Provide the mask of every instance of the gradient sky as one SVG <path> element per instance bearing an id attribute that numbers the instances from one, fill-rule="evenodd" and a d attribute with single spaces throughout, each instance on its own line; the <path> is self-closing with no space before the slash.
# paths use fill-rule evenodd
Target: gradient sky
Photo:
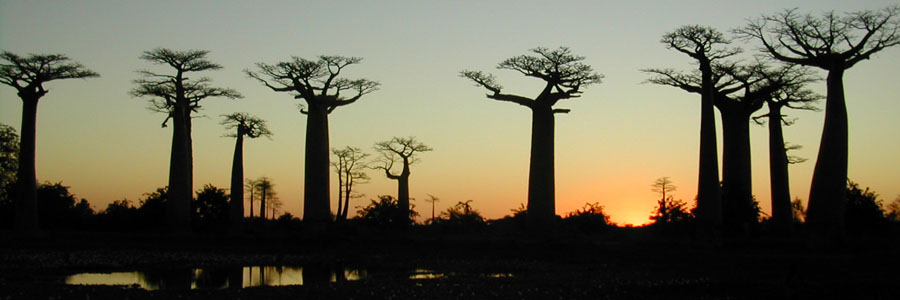
<path id="1" fill-rule="evenodd" d="M 100 211 L 116 199 L 136 200 L 166 183 L 172 129 L 159 127 L 165 116 L 147 110 L 148 100 L 129 96 L 136 69 L 167 70 L 137 59 L 142 51 L 158 48 L 211 50 L 209 59 L 224 66 L 223 70 L 205 73 L 216 86 L 235 88 L 246 97 L 238 100 L 206 99 L 200 117 L 194 121 L 194 189 L 208 183 L 227 189 L 234 141 L 219 124 L 222 114 L 244 111 L 268 120 L 274 138 L 245 141 L 245 174 L 248 178 L 271 177 L 288 212 L 301 216 L 303 149 L 306 118 L 295 109 L 298 102 L 286 93 L 275 93 L 241 73 L 256 62 L 272 63 L 298 56 L 310 59 L 322 54 L 364 57 L 363 64 L 346 69 L 346 77 L 379 80 L 381 88 L 352 105 L 337 109 L 330 117 L 331 147 L 355 146 L 371 151 L 373 143 L 397 136 L 414 136 L 434 149 L 412 167 L 410 196 L 423 200 L 428 193 L 439 197 L 438 211 L 469 198 L 485 217 L 500 218 L 526 201 L 531 114 L 522 106 L 485 99 L 485 91 L 457 75 L 463 69 L 491 71 L 508 92 L 533 97 L 543 84 L 514 72 L 495 70 L 496 63 L 536 47 L 568 46 L 606 77 L 602 84 L 589 86 L 581 98 L 561 101 L 556 107 L 573 109 L 569 115 L 557 115 L 556 142 L 557 213 L 563 215 L 591 202 L 600 202 L 615 223 L 645 224 L 658 196 L 649 190 L 656 177 L 669 176 L 678 187 L 674 197 L 691 202 L 696 192 L 699 124 L 699 97 L 676 89 L 641 83 L 649 77 L 638 69 L 653 67 L 693 68 L 689 57 L 664 48 L 658 41 L 663 34 L 685 24 L 710 25 L 724 32 L 746 24 L 746 20 L 797 6 L 802 12 L 847 11 L 884 8 L 896 1 L 316 1 L 0 1 L 0 49 L 19 53 L 63 53 L 102 75 L 99 79 L 54 81 L 38 107 L 37 172 L 39 181 L 61 182 Z M 900 117 L 900 84 L 900 48 L 895 46 L 854 67 L 844 75 L 850 125 L 850 179 L 876 190 L 887 202 L 900 195 Z M 787 112 L 800 121 L 785 130 L 785 140 L 805 147 L 794 153 L 811 161 L 790 167 L 792 196 L 806 200 L 823 120 L 822 112 Z M 765 212 L 770 211 L 766 128 L 752 125 L 753 191 Z M 20 128 L 21 102 L 11 87 L 0 87 L 0 122 Z M 380 194 L 396 194 L 396 183 L 371 170 L 372 182 L 357 189 L 368 196 L 350 205 L 357 206 Z M 745 59 L 755 52 L 756 43 L 736 42 L 747 50 Z M 413 201 L 424 217 L 431 208 L 428 203 Z M 824 94 L 824 81 L 810 87 Z M 332 176 L 332 191 L 336 195 L 336 177 Z"/>

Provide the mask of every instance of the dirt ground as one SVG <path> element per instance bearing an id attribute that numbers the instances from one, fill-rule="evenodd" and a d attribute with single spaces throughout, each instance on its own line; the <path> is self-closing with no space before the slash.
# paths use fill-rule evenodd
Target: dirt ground
<path id="1" fill-rule="evenodd" d="M 664 237 L 649 237 L 638 231 L 590 236 L 526 236 L 393 234 L 340 236 L 270 236 L 266 237 L 144 234 L 139 236 L 118 234 L 57 233 L 27 238 L 7 236 L 0 238 L 0 299 L 403 299 L 900 299 L 900 241 L 895 237 L 857 238 L 833 247 L 810 247 L 804 238 L 740 238 L 711 243 Z M 62 278 L 78 272 L 110 272 L 145 268 L 250 266 L 255 265 L 314 265 L 326 267 L 352 267 L 378 271 L 362 281 L 311 282 L 295 286 L 189 290 L 148 290 L 124 286 L 66 285 Z M 427 269 L 444 274 L 462 274 L 439 278 L 411 279 L 403 273 L 415 269 Z M 514 274 L 495 278 L 478 274 Z"/>

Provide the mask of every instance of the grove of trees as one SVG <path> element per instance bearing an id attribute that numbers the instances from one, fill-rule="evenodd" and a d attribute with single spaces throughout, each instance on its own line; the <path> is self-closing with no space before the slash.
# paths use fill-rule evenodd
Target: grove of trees
<path id="1" fill-rule="evenodd" d="M 759 51 L 752 59 L 728 35 L 711 26 L 683 25 L 661 36 L 662 46 L 688 56 L 695 70 L 683 71 L 670 68 L 644 68 L 649 83 L 673 87 L 700 96 L 699 155 L 696 207 L 690 212 L 685 203 L 670 196 L 676 188 L 666 176 L 657 180 L 652 187 L 661 196 L 651 217 L 655 224 L 690 222 L 701 235 L 744 234 L 761 224 L 759 207 L 752 192 L 750 122 L 768 123 L 772 217 L 767 221 L 774 232 L 789 233 L 802 215 L 814 235 L 837 239 L 847 231 L 861 232 L 898 218 L 900 197 L 884 209 L 876 194 L 848 180 L 848 119 L 842 78 L 847 70 L 881 51 L 900 44 L 900 5 L 882 9 L 847 13 L 803 14 L 794 9 L 750 20 L 747 25 L 730 31 L 739 41 L 752 42 Z M 31 54 L 24 56 L 5 51 L 0 54 L 0 83 L 13 87 L 23 104 L 20 137 L 9 125 L 0 126 L 0 207 L 14 206 L 14 227 L 25 234 L 96 216 L 123 222 L 130 213 L 142 220 L 161 220 L 169 231 L 186 231 L 199 227 L 238 226 L 244 218 L 244 189 L 249 190 L 250 216 L 255 217 L 254 197 L 258 196 L 258 215 L 264 221 L 281 207 L 272 179 L 263 177 L 251 181 L 243 177 L 243 140 L 272 135 L 263 119 L 244 113 L 227 114 L 221 122 L 235 139 L 229 192 L 208 184 L 194 194 L 193 171 L 192 121 L 205 98 L 243 98 L 235 89 L 212 86 L 212 79 L 195 74 L 224 68 L 206 58 L 210 51 L 157 49 L 142 52 L 140 59 L 165 68 L 166 72 L 140 70 L 130 95 L 148 99 L 152 111 L 166 114 L 161 127 L 172 125 L 172 139 L 167 186 L 151 193 L 136 207 L 127 200 L 115 201 L 97 215 L 84 198 L 79 202 L 61 182 L 38 184 L 35 167 L 37 104 L 49 92 L 43 84 L 54 80 L 99 77 L 96 73 L 60 54 Z M 381 195 L 357 213 L 363 223 L 404 227 L 416 221 L 409 190 L 410 166 L 432 148 L 412 137 L 394 138 L 373 145 L 380 156 L 374 160 L 358 148 L 330 149 L 328 116 L 339 107 L 352 104 L 381 87 L 375 80 L 344 78 L 342 70 L 361 63 L 363 58 L 323 55 L 311 60 L 299 57 L 271 64 L 259 63 L 243 73 L 275 92 L 284 92 L 302 101 L 299 111 L 306 116 L 303 196 L 304 222 L 320 223 L 347 221 L 351 199 L 361 197 L 353 188 L 370 180 L 365 169 L 379 169 L 398 184 L 396 196 Z M 527 204 L 520 213 L 533 225 L 544 226 L 557 220 L 555 186 L 555 116 L 571 110 L 555 107 L 559 101 L 580 97 L 588 86 L 601 83 L 603 76 L 567 47 L 551 48 L 537 47 L 528 54 L 506 58 L 495 67 L 543 81 L 539 94 L 530 97 L 507 93 L 493 74 L 465 69 L 458 74 L 488 91 L 485 98 L 525 106 L 532 115 Z M 824 97 L 825 119 L 809 195 L 808 209 L 804 211 L 801 202 L 790 200 L 788 165 L 803 161 L 788 155 L 788 150 L 799 148 L 786 143 L 782 127 L 794 122 L 781 113 L 784 108 L 818 110 L 814 105 Z M 461 201 L 436 218 L 433 206 L 431 223 L 474 228 L 487 223 L 469 201 Z M 565 217 L 573 228 L 602 227 L 611 224 L 600 203 L 590 203 Z M 334 166 L 338 181 L 337 212 L 331 214 L 330 167 Z M 822 98 L 808 87 L 819 80 L 815 69 L 826 71 L 826 95 Z M 720 178 L 715 111 L 721 116 L 723 142 Z M 765 106 L 769 112 L 754 117 Z M 40 219 L 45 215 L 65 218 Z M 439 199 L 430 195 L 432 205 Z"/>

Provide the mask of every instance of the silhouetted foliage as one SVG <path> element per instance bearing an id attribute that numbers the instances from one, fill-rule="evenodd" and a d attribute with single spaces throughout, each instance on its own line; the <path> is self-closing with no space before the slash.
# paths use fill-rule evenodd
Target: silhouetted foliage
<path id="1" fill-rule="evenodd" d="M 735 31 L 743 38 L 757 40 L 762 44 L 761 51 L 774 59 L 789 63 L 816 67 L 827 71 L 827 89 L 824 125 L 810 192 L 807 223 L 813 231 L 832 237 L 839 237 L 844 221 L 843 207 L 848 161 L 848 130 L 847 113 L 843 85 L 844 72 L 859 62 L 886 48 L 900 45 L 900 6 L 893 6 L 877 11 L 870 10 L 848 13 L 841 17 L 831 10 L 819 17 L 809 14 L 801 14 L 792 9 L 774 15 L 764 16 Z"/>
<path id="2" fill-rule="evenodd" d="M 410 166 L 419 161 L 418 153 L 432 151 L 433 149 L 418 141 L 413 137 L 402 138 L 394 137 L 389 141 L 377 142 L 374 148 L 383 155 L 380 161 L 383 165 L 376 165 L 375 168 L 383 169 L 388 179 L 397 180 L 398 184 L 398 205 L 403 211 L 410 210 L 409 186 Z M 396 174 L 392 173 L 393 164 L 398 163 L 402 163 L 400 174 Z M 397 215 L 399 218 L 409 214 L 404 212 Z M 399 224 L 404 223 L 402 219 L 395 222 Z"/>
<path id="3" fill-rule="evenodd" d="M 145 229 L 159 229 L 163 226 L 164 218 L 166 213 L 167 203 L 169 198 L 168 193 L 168 187 L 164 187 L 160 188 L 157 188 L 156 191 L 149 193 L 145 193 L 146 198 L 140 202 L 138 210 L 142 227 Z"/>
<path id="4" fill-rule="evenodd" d="M 121 200 L 117 200 L 111 203 L 103 210 L 98 213 L 95 217 L 95 230 L 108 231 L 117 231 L 121 232 L 134 231 L 142 227 L 142 224 L 139 224 L 140 220 L 138 207 L 133 206 L 130 200 L 125 199 Z"/>
<path id="5" fill-rule="evenodd" d="M 5 124 L 0 123 L 0 228 L 7 228 L 13 226 L 14 214 L 14 205 L 16 176 L 18 166 L 19 138 L 14 128 Z"/>
<path id="6" fill-rule="evenodd" d="M 583 233 L 590 234 L 603 231 L 614 225 L 609 220 L 609 216 L 603 212 L 603 206 L 599 205 L 599 201 L 594 203 L 586 203 L 584 207 L 568 214 L 562 221 L 565 226 L 571 229 Z"/>
<path id="7" fill-rule="evenodd" d="M 882 202 L 874 191 L 870 191 L 868 187 L 864 190 L 860 188 L 858 184 L 848 180 L 846 195 L 846 204 L 844 214 L 845 225 L 848 233 L 853 234 L 859 234 L 879 232 L 883 231 L 886 227 L 888 219 L 885 216 L 881 206 Z"/>
<path id="8" fill-rule="evenodd" d="M 408 211 L 401 208 L 396 198 L 389 195 L 380 195 L 377 200 L 372 199 L 370 204 L 358 211 L 358 216 L 362 224 L 375 227 L 390 228 L 404 228 L 412 224 L 414 219 L 418 214 L 414 209 L 415 205 L 411 205 L 406 218 L 402 215 Z"/>
<path id="9" fill-rule="evenodd" d="M 69 192 L 69 186 L 63 186 L 61 182 L 55 183 L 51 183 L 47 182 L 38 186 L 37 190 L 39 218 L 42 229 L 72 229 L 76 228 L 83 229 L 87 221 L 94 213 L 88 202 L 84 199 L 78 200 L 77 197 Z"/>
<path id="10" fill-rule="evenodd" d="M 898 197 L 893 200 L 890 204 L 888 204 L 885 210 L 886 211 L 888 220 L 895 223 L 900 223 L 900 195 L 898 195 Z"/>
<path id="11" fill-rule="evenodd" d="M 224 226 L 228 221 L 228 196 L 225 189 L 218 188 L 210 184 L 206 184 L 204 187 L 196 192 L 196 197 L 192 204 L 192 208 L 193 214 L 192 218 L 195 228 L 204 229 L 209 229 Z"/>
<path id="12" fill-rule="evenodd" d="M 445 211 L 440 213 L 440 215 L 432 224 L 443 232 L 475 232 L 482 229 L 488 225 L 484 219 L 477 210 L 473 209 L 470 204 L 474 200 L 468 200 L 459 202 Z"/>
<path id="13" fill-rule="evenodd" d="M 26 58 L 4 50 L 0 55 L 0 82 L 16 89 L 17 93 L 23 104 L 20 142 L 19 147 L 16 191 L 18 195 L 15 205 L 15 226 L 17 230 L 25 232 L 39 230 L 38 218 L 37 181 L 36 177 L 35 164 L 37 108 L 39 100 L 50 91 L 42 85 L 52 80 L 98 77 L 98 73 L 89 70 L 79 63 L 72 62 L 65 55 L 57 54 L 29 54 Z"/>
<path id="14" fill-rule="evenodd" d="M 569 109 L 552 108 L 558 101 L 580 97 L 583 87 L 600 83 L 603 76 L 594 72 L 591 66 L 583 63 L 585 57 L 574 55 L 569 48 L 563 47 L 552 50 L 540 47 L 531 50 L 536 56 L 522 55 L 509 58 L 499 63 L 497 68 L 519 72 L 525 76 L 544 80 L 546 84 L 540 93 L 533 98 L 501 93 L 502 87 L 492 74 L 476 71 L 465 70 L 460 72 L 460 76 L 469 79 L 490 92 L 486 97 L 494 100 L 514 103 L 529 108 L 532 113 L 532 128 L 531 151 L 528 186 L 528 216 L 537 223 L 546 223 L 556 218 L 555 209 L 555 176 L 554 159 L 555 127 L 554 114 L 559 113 L 569 113 Z"/>
<path id="15" fill-rule="evenodd" d="M 330 201 L 329 166 L 328 115 L 338 107 L 354 103 L 364 95 L 376 91 L 380 83 L 366 79 L 353 79 L 339 78 L 341 72 L 345 67 L 361 63 L 362 57 L 322 56 L 315 61 L 293 56 L 290 61 L 273 64 L 256 63 L 257 71 L 244 70 L 247 75 L 257 80 L 274 91 L 291 93 L 295 99 L 303 99 L 307 107 L 300 112 L 308 116 L 307 120 L 304 180 L 304 221 L 326 222 L 331 221 Z M 353 92 L 348 96 L 347 91 Z"/>
<path id="16" fill-rule="evenodd" d="M 190 230 L 191 203 L 193 191 L 193 158 L 191 133 L 192 129 L 192 114 L 199 111 L 201 101 L 209 97 L 242 98 L 240 94 L 233 89 L 212 87 L 208 77 L 197 77 L 189 78 L 189 73 L 222 69 L 221 65 L 215 64 L 205 58 L 210 51 L 200 50 L 177 51 L 161 48 L 143 52 L 140 58 L 155 64 L 165 65 L 174 69 L 174 74 L 164 74 L 143 70 L 137 71 L 143 77 L 133 81 L 137 86 L 130 93 L 136 97 L 149 97 L 149 109 L 167 115 L 161 126 L 166 127 L 169 120 L 173 121 L 173 133 L 168 185 L 170 200 L 167 207 L 166 224 L 171 230 L 182 231 Z"/>
<path id="17" fill-rule="evenodd" d="M 275 184 L 268 177 L 264 176 L 255 180 L 255 185 L 256 193 L 260 196 L 259 200 L 260 204 L 259 209 L 259 217 L 263 219 L 267 219 L 267 206 L 272 198 L 278 197 L 274 188 Z"/>

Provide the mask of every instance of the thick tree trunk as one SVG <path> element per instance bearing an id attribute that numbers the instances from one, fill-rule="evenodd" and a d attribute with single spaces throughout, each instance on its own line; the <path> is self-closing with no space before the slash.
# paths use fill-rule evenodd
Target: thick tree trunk
<path id="1" fill-rule="evenodd" d="M 308 102 L 309 106 L 306 135 L 305 172 L 304 179 L 304 221 L 327 222 L 331 219 L 330 212 L 329 177 L 330 171 L 329 159 L 328 114 L 326 107 Z"/>
<path id="2" fill-rule="evenodd" d="M 811 230 L 823 235 L 837 237 L 843 234 L 844 219 L 843 215 L 847 182 L 848 148 L 848 128 L 847 115 L 842 78 L 844 69 L 836 68 L 829 71 L 827 79 L 827 90 L 824 126 L 817 159 L 813 175 L 809 199 L 807 215 L 807 223 Z"/>
<path id="3" fill-rule="evenodd" d="M 533 117 L 532 124 L 531 151 L 529 177 L 527 210 L 529 218 L 536 223 L 548 223 L 555 217 L 554 146 L 554 115 L 551 107 L 538 107 L 532 108 Z"/>
<path id="4" fill-rule="evenodd" d="M 22 114 L 21 133 L 18 158 L 19 162 L 17 173 L 17 195 L 15 221 L 16 229 L 24 233 L 39 231 L 38 208 L 36 189 L 37 184 L 35 162 L 36 136 L 36 123 L 38 99 L 27 99 L 23 98 L 23 107 Z"/>
<path id="5" fill-rule="evenodd" d="M 773 229 L 779 232 L 786 233 L 790 231 L 793 217 L 790 194 L 788 171 L 788 162 L 782 128 L 781 105 L 769 101 L 769 118 L 768 128 L 769 132 L 770 182 L 772 213 L 772 219 Z"/>
<path id="6" fill-rule="evenodd" d="M 722 206 L 719 182 L 718 153 L 716 135 L 714 100 L 710 63 L 701 63 L 702 85 L 704 90 L 701 99 L 700 136 L 697 205 L 697 218 L 699 229 L 704 232 L 712 234 L 718 230 L 722 223 Z"/>
<path id="7" fill-rule="evenodd" d="M 723 155 L 722 180 L 723 220 L 727 230 L 736 233 L 747 233 L 750 225 L 757 222 L 757 216 L 753 212 L 753 207 L 751 176 L 751 167 L 749 129 L 749 113 L 744 112 L 742 107 L 735 107 L 721 110 L 723 129 Z"/>
<path id="8" fill-rule="evenodd" d="M 409 199 L 409 173 L 400 176 L 398 180 L 398 204 L 400 211 L 400 215 L 397 216 L 398 220 L 397 224 L 404 227 L 408 225 L 409 223 L 410 202 Z"/>
<path id="9" fill-rule="evenodd" d="M 192 195 L 191 173 L 190 142 L 189 121 L 190 117 L 183 105 L 175 105 L 172 120 L 173 132 L 172 149 L 170 161 L 170 168 L 167 205 L 165 218 L 165 222 L 169 229 L 175 231 L 188 231 L 190 228 L 190 219 Z"/>
<path id="10" fill-rule="evenodd" d="M 238 228 L 243 218 L 243 166 L 242 153 L 243 133 L 238 132 L 236 139 L 233 161 L 231 179 L 231 186 L 229 212 L 233 228 Z"/>

